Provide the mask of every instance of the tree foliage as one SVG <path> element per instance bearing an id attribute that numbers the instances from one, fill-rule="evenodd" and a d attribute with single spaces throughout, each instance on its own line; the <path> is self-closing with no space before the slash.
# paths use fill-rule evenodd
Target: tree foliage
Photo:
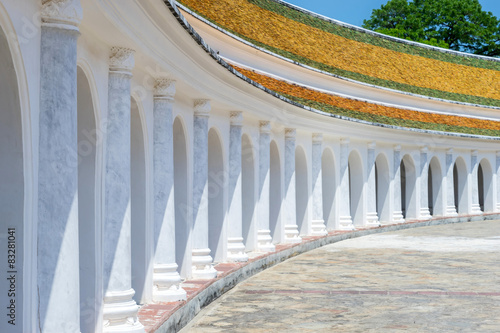
<path id="1" fill-rule="evenodd" d="M 490 12 L 483 11 L 481 5 L 478 0 L 390 0 L 379 9 L 373 9 L 370 20 L 364 20 L 363 27 L 388 35 L 460 51 L 490 56 L 500 56 L 500 20 Z"/>

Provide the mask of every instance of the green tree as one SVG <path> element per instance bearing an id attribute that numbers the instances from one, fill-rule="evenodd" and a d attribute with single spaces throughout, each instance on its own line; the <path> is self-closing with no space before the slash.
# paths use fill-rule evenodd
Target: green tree
<path id="1" fill-rule="evenodd" d="M 390 0 L 379 9 L 373 9 L 370 20 L 364 20 L 363 27 L 385 34 L 401 38 L 466 52 L 490 56 L 500 56 L 500 20 L 490 12 L 484 12 L 478 0 Z"/>

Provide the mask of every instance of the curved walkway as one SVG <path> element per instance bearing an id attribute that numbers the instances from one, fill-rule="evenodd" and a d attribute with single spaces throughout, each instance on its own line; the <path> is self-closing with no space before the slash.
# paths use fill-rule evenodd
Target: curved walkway
<path id="1" fill-rule="evenodd" d="M 182 332 L 268 332 L 272 331 L 307 332 L 500 332 L 500 221 L 496 220 L 426 227 L 372 235 L 335 243 L 303 254 L 262 272 L 242 283 L 203 310 Z"/>

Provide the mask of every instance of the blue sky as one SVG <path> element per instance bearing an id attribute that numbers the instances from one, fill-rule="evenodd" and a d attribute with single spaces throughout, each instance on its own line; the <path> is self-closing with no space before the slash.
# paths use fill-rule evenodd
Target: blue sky
<path id="1" fill-rule="evenodd" d="M 355 25 L 361 26 L 364 19 L 368 19 L 371 15 L 372 9 L 377 8 L 389 1 L 387 0 L 283 0 L 298 6 L 334 19 Z M 495 16 L 500 18 L 500 0 L 479 0 L 483 8 L 483 10 L 492 12 Z"/>

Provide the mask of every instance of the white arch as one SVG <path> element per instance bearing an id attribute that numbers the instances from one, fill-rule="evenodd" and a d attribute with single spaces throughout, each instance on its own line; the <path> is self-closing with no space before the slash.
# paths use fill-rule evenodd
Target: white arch
<path id="1" fill-rule="evenodd" d="M 302 146 L 298 145 L 295 150 L 295 177 L 296 189 L 295 193 L 296 199 L 296 221 L 298 229 L 300 235 L 309 235 L 308 224 L 308 209 L 309 193 L 308 170 L 307 159 L 304 148 Z"/>
<path id="2" fill-rule="evenodd" d="M 333 151 L 328 147 L 323 150 L 322 159 L 322 184 L 323 216 L 327 230 L 331 230 L 335 229 L 336 225 L 335 216 L 335 198 L 337 186 L 336 187 L 335 168 L 335 159 Z"/>
<path id="3" fill-rule="evenodd" d="M 242 153 L 241 158 L 242 172 L 241 176 L 242 180 L 242 235 L 246 249 L 246 251 L 251 251 L 255 249 L 257 242 L 257 229 L 254 217 L 256 205 L 256 192 L 255 179 L 256 175 L 255 168 L 255 157 L 254 146 L 250 136 L 246 134 L 242 134 Z"/>
<path id="4" fill-rule="evenodd" d="M 135 291 L 134 298 L 138 304 L 148 302 L 151 298 L 152 292 L 151 287 L 152 283 L 151 279 L 152 263 L 152 249 L 149 245 L 153 244 L 152 237 L 153 233 L 150 218 L 151 211 L 149 203 L 150 198 L 149 193 L 151 189 L 149 180 L 150 174 L 149 170 L 150 166 L 148 155 L 148 135 L 144 112 L 142 105 L 136 97 L 132 96 L 131 101 L 131 191 L 131 225 L 132 231 L 131 235 L 132 259 L 132 287 Z"/>
<path id="5" fill-rule="evenodd" d="M 440 162 L 437 156 L 433 156 L 429 162 L 428 175 L 428 194 L 429 209 L 432 216 L 441 216 L 445 215 L 444 195 L 443 186 L 443 175 L 444 173 Z"/>
<path id="6" fill-rule="evenodd" d="M 364 211 L 363 204 L 364 206 L 363 194 L 364 182 L 365 182 L 362 159 L 360 153 L 354 149 L 349 155 L 348 163 L 349 173 L 349 184 L 350 206 L 351 217 L 354 225 L 357 226 L 362 226 L 364 223 Z"/>
<path id="7" fill-rule="evenodd" d="M 37 228 L 34 222 L 36 209 L 34 198 L 36 188 L 34 174 L 34 151 L 32 138 L 31 103 L 26 70 L 15 28 L 4 5 L 0 2 L 0 39 L 6 43 L 4 50 L 10 54 L 10 58 L 15 74 L 20 116 L 22 161 L 19 169 L 22 170 L 23 186 L 23 215 L 20 221 L 22 234 L 17 236 L 19 249 L 18 262 L 23 271 L 22 286 L 23 292 L 18 304 L 20 310 L 17 317 L 18 327 L 23 331 L 34 331 L 37 326 L 37 316 L 36 287 L 37 283 L 35 269 L 37 261 L 36 251 L 37 247 Z M 5 319 L 0 325 L 0 330 L 6 322 Z M 12 329 L 10 323 L 7 329 Z M 34 106 L 38 104 L 36 100 Z"/>
<path id="8" fill-rule="evenodd" d="M 391 181 L 388 158 L 386 154 L 382 152 L 378 154 L 375 161 L 376 175 L 376 198 L 377 212 L 379 219 L 381 223 L 386 223 L 390 222 L 391 218 L 390 197 L 390 185 Z"/>
<path id="9" fill-rule="evenodd" d="M 270 182 L 269 189 L 270 187 L 269 206 L 269 226 L 271 231 L 271 235 L 273 239 L 273 243 L 278 243 L 282 241 L 284 237 L 284 228 L 282 225 L 281 217 L 282 193 L 281 168 L 281 159 L 278 145 L 274 139 L 270 143 Z"/>
<path id="10" fill-rule="evenodd" d="M 184 279 L 191 275 L 191 245 L 190 240 L 191 222 L 189 218 L 188 166 L 188 153 L 185 123 L 180 115 L 173 120 L 173 139 L 174 161 L 174 182 L 175 222 L 176 262 L 179 268 L 179 273 Z"/>
<path id="11" fill-rule="evenodd" d="M 225 226 L 224 196 L 226 191 L 227 176 L 225 172 L 224 155 L 222 143 L 222 138 L 217 128 L 213 127 L 208 130 L 208 202 L 209 236 L 209 247 L 215 262 L 223 262 L 226 258 L 226 247 L 227 233 Z"/>
<path id="12" fill-rule="evenodd" d="M 484 158 L 480 162 L 478 168 L 478 189 L 479 201 L 481 208 L 483 212 L 490 212 L 494 210 L 495 206 L 494 198 L 493 193 L 493 169 L 488 159 Z"/>
<path id="13" fill-rule="evenodd" d="M 407 154 L 402 157 L 401 163 L 401 190 L 402 206 L 403 216 L 407 219 L 412 219 L 418 217 L 417 203 L 416 186 L 416 172 L 415 163 L 411 155 Z"/>

